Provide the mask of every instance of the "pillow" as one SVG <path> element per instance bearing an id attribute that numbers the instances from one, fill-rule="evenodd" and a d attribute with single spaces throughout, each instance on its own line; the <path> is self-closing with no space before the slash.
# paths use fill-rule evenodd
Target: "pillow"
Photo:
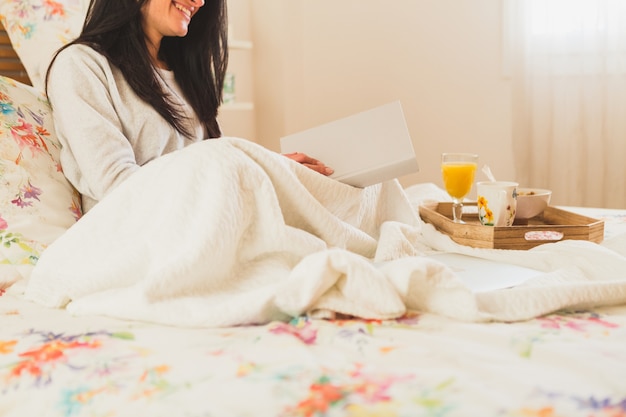
<path id="1" fill-rule="evenodd" d="M 6 77 L 0 77 L 0 290 L 23 278 L 28 278 L 42 251 L 81 217 L 80 196 L 67 180 L 62 172 L 59 158 L 60 144 L 56 137 L 51 115 L 51 109 L 43 93 L 33 87 L 25 85 Z"/>
<path id="2" fill-rule="evenodd" d="M 15 50 L 28 74 L 33 86 L 43 90 L 48 66 L 56 50 L 79 35 L 83 25 L 89 0 L 2 0 L 0 4 L 0 17 Z"/>

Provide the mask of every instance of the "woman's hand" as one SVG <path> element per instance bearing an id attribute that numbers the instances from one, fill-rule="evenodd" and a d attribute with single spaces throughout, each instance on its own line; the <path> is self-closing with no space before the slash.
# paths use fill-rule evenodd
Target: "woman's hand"
<path id="1" fill-rule="evenodd" d="M 326 176 L 331 175 L 334 171 L 332 168 L 328 167 L 321 162 L 303 153 L 295 152 L 296 153 L 283 154 L 284 156 L 297 162 L 305 166 Z"/>

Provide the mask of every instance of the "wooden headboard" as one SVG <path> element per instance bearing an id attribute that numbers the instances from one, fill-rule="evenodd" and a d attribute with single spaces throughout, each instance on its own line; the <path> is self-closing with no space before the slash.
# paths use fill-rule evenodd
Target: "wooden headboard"
<path id="1" fill-rule="evenodd" d="M 31 85 L 31 82 L 17 54 L 11 44 L 8 34 L 2 24 L 0 22 L 0 75 L 6 76 L 26 84 Z"/>

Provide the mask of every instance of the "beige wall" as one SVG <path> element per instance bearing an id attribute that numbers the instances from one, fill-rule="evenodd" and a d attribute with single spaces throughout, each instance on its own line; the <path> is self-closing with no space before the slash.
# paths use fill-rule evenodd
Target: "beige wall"
<path id="1" fill-rule="evenodd" d="M 402 104 L 421 168 L 420 173 L 401 179 L 406 186 L 417 182 L 434 182 L 440 185 L 439 156 L 443 151 L 472 151 L 480 154 L 481 164 L 488 163 L 498 178 L 515 178 L 512 155 L 509 83 L 501 74 L 501 5 L 499 0 L 249 0 L 254 75 L 255 125 L 255 140 L 272 149 L 279 150 L 279 137 L 399 99 Z"/>
<path id="2" fill-rule="evenodd" d="M 252 41 L 251 24 L 251 9 L 249 0 L 228 0 L 229 26 L 229 42 L 231 43 L 228 72 L 233 74 L 235 78 L 235 102 L 221 107 L 219 111 L 218 118 L 224 135 L 242 137 L 252 140 L 256 140 L 256 115 L 254 103 L 254 71 L 253 53 L 254 43 L 251 49 L 248 44 Z"/>

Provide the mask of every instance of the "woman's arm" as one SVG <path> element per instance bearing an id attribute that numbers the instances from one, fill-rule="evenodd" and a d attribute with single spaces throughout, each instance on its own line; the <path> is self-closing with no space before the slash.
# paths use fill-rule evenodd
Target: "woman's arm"
<path id="1" fill-rule="evenodd" d="M 52 107 L 56 132 L 62 145 L 61 162 L 65 175 L 81 194 L 97 201 L 101 200 L 108 192 L 139 168 L 135 156 L 132 145 L 124 134 L 120 117 L 113 104 L 112 96 L 117 93 L 114 77 L 105 58 L 87 46 L 77 45 L 69 48 L 59 54 L 51 69 L 48 85 L 48 96 Z"/>

